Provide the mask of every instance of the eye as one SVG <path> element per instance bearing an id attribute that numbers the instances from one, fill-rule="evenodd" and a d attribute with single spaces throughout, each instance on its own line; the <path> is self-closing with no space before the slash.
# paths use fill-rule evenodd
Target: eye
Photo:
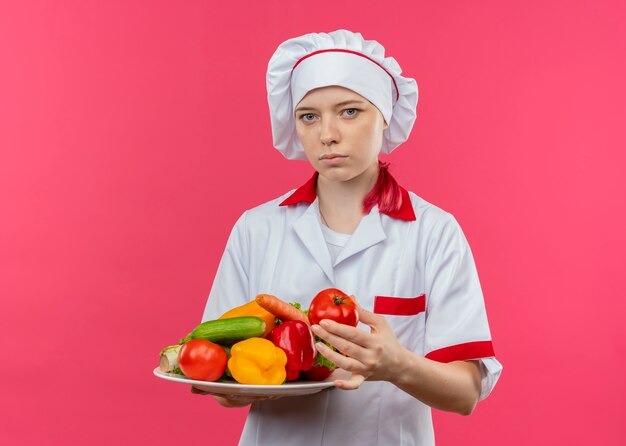
<path id="1" fill-rule="evenodd" d="M 346 114 L 346 116 L 352 117 L 357 115 L 359 111 L 358 109 L 354 108 L 348 108 L 350 109 L 345 109 L 344 111 Z"/>
<path id="2" fill-rule="evenodd" d="M 315 115 L 311 113 L 307 113 L 300 116 L 299 119 L 306 123 L 314 121 Z"/>

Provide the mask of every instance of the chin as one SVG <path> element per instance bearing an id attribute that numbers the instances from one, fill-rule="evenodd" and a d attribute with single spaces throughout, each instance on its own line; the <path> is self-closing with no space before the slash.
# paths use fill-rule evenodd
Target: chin
<path id="1" fill-rule="evenodd" d="M 325 178 L 331 181 L 336 181 L 341 182 L 348 181 L 356 177 L 357 173 L 350 170 L 350 169 L 339 167 L 331 167 L 331 168 L 324 166 L 318 170 L 319 174 Z"/>

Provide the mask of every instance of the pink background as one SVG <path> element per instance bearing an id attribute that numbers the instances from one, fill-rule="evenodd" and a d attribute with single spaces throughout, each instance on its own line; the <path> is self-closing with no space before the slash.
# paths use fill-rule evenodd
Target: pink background
<path id="1" fill-rule="evenodd" d="M 626 443 L 624 366 L 626 361 L 624 253 L 626 249 L 626 9 L 622 1 L 493 1 L 396 2 L 381 8 L 382 2 L 334 2 L 3 1 L 0 5 L 0 329 L 5 354 L 1 363 L 0 443 L 28 445 L 181 444 L 235 444 L 246 412 L 221 408 L 209 398 L 190 394 L 188 388 L 152 377 L 159 351 L 198 323 L 228 234 L 242 210 L 273 198 L 304 182 L 312 172 L 306 163 L 288 162 L 272 146 L 265 86 L 266 64 L 279 42 L 304 33 L 348 28 L 382 43 L 420 87 L 419 115 L 410 140 L 388 158 L 400 184 L 457 216 L 471 244 L 481 275 L 496 351 L 505 371 L 493 394 L 468 417 L 435 412 L 438 445 L 620 445 Z"/>

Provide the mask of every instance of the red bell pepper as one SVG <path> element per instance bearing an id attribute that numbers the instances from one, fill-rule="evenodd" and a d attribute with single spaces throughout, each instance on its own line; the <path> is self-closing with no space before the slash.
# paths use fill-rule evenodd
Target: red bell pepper
<path id="1" fill-rule="evenodd" d="M 287 358 L 286 370 L 287 374 L 286 379 L 290 381 L 298 379 L 299 375 L 301 371 L 309 370 L 314 364 L 317 354 L 315 346 L 315 339 L 308 325 L 300 320 L 295 320 L 291 321 L 287 321 L 276 327 L 269 333 L 268 338 L 278 347 L 285 351 Z"/>

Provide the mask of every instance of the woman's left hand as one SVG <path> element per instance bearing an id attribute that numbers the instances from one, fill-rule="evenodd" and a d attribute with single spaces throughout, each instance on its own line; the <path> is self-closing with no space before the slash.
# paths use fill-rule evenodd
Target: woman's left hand
<path id="1" fill-rule="evenodd" d="M 340 352 L 335 352 L 322 343 L 317 342 L 316 347 L 320 353 L 341 368 L 352 373 L 351 379 L 346 380 L 338 380 L 334 382 L 336 387 L 348 390 L 357 389 L 366 379 L 373 380 L 382 380 L 394 382 L 396 376 L 400 375 L 403 362 L 403 357 L 407 351 L 399 342 L 392 329 L 384 317 L 365 310 L 357 305 L 359 321 L 371 327 L 371 333 L 327 319 L 311 327 L 314 333 L 336 348 Z"/>

